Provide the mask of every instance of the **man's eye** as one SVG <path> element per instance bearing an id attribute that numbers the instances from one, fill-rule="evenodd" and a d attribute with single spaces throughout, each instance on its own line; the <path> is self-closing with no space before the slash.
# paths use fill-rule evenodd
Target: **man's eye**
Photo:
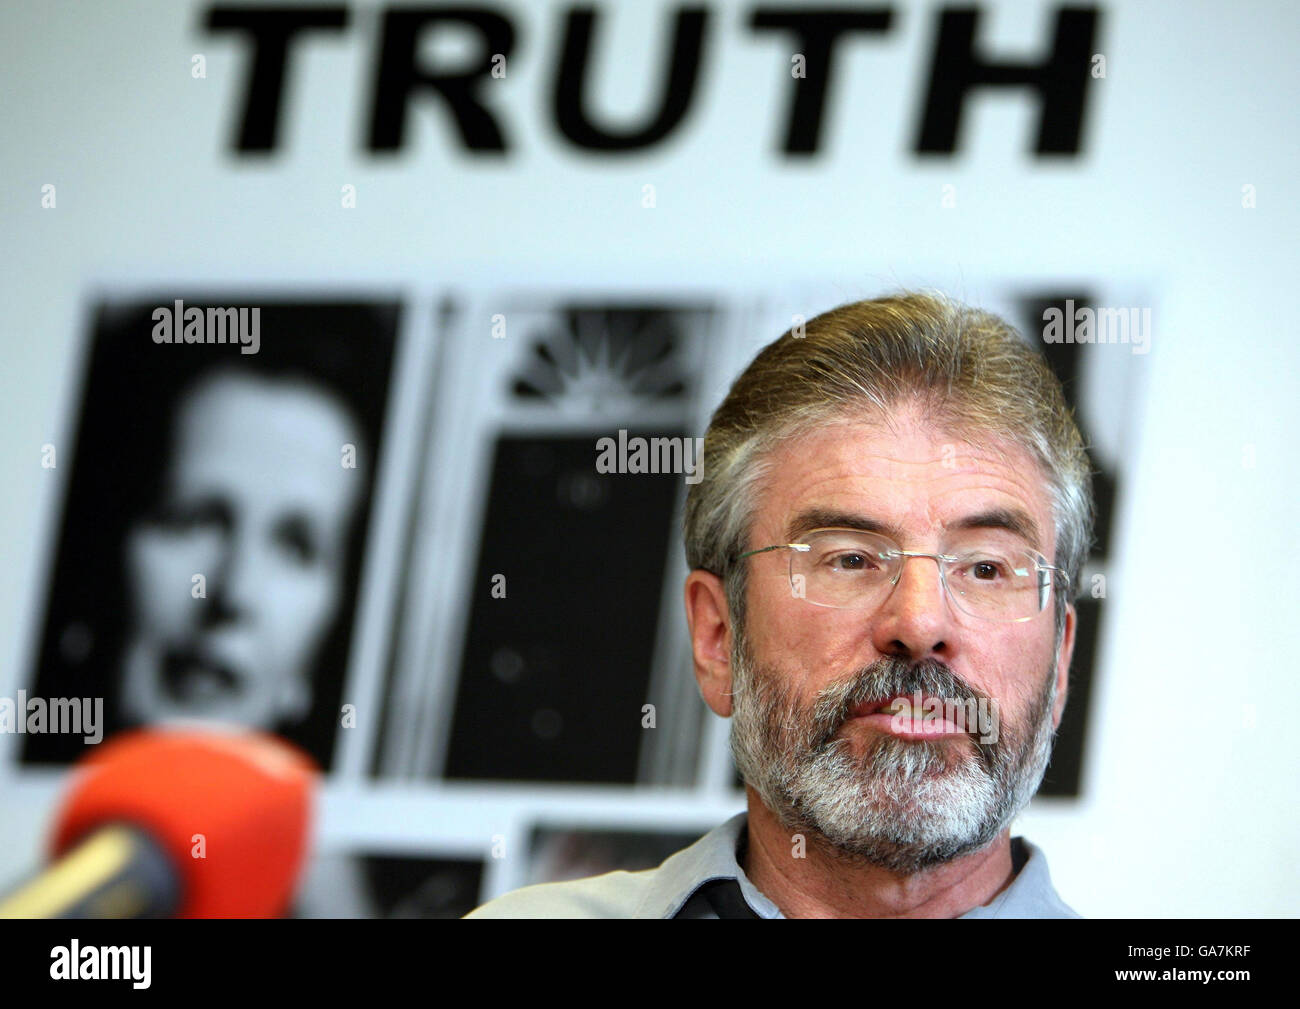
<path id="1" fill-rule="evenodd" d="M 983 560 L 973 562 L 969 567 L 972 577 L 978 580 L 988 581 L 995 580 L 1001 576 L 1002 572 L 1001 566 L 996 561 Z"/>
<path id="2" fill-rule="evenodd" d="M 872 561 L 868 555 L 860 552 L 851 552 L 833 556 L 830 560 L 830 565 L 834 568 L 852 572 L 868 570 L 873 567 Z"/>
<path id="3" fill-rule="evenodd" d="M 149 517 L 154 525 L 170 533 L 179 535 L 191 533 L 207 527 L 225 527 L 228 523 L 228 517 L 224 509 L 212 502 L 194 502 L 190 503 L 167 503 L 154 510 Z"/>
<path id="4" fill-rule="evenodd" d="M 316 559 L 318 552 L 315 539 L 303 522 L 294 520 L 284 523 L 277 532 L 277 540 L 287 552 L 299 563 L 308 564 Z"/>

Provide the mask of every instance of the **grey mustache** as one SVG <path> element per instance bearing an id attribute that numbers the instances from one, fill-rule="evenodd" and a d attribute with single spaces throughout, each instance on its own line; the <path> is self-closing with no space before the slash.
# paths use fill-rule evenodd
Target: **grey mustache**
<path id="1" fill-rule="evenodd" d="M 817 746 L 825 746 L 849 719 L 853 710 L 864 703 L 903 694 L 910 695 L 919 690 L 924 694 L 953 699 L 959 702 L 987 700 L 987 696 L 977 691 L 958 677 L 944 663 L 931 659 L 914 663 L 890 656 L 880 659 L 851 676 L 832 684 L 821 691 L 813 708 L 812 727 Z M 994 744 L 978 744 L 986 758 L 991 755 Z"/>

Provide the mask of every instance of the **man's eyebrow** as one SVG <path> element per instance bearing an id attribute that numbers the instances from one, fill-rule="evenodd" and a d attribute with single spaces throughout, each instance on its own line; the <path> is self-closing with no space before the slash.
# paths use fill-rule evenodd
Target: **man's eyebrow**
<path id="1" fill-rule="evenodd" d="M 880 533 L 900 543 L 901 530 L 892 524 L 862 514 L 817 508 L 812 508 L 799 513 L 791 520 L 786 529 L 787 542 L 797 542 L 802 535 L 813 530 L 827 528 L 852 529 Z"/>
<path id="2" fill-rule="evenodd" d="M 1037 525 L 1031 516 L 1021 508 L 993 508 L 961 519 L 951 524 L 947 528 L 954 530 L 987 529 L 993 528 L 1006 530 L 1022 538 L 1035 550 L 1041 550 L 1040 535 Z"/>
<path id="3" fill-rule="evenodd" d="M 828 528 L 854 529 L 884 534 L 901 544 L 904 537 L 902 531 L 895 525 L 872 517 L 856 513 L 814 508 L 798 513 L 786 527 L 787 542 L 797 542 L 802 535 L 815 529 Z M 1022 509 L 1014 508 L 994 508 L 964 517 L 948 525 L 948 530 L 1004 529 L 1022 538 L 1034 549 L 1041 550 L 1038 527 L 1032 517 Z"/>

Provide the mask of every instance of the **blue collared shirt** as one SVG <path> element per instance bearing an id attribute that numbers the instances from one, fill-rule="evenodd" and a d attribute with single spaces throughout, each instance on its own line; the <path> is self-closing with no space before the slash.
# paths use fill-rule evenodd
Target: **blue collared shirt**
<path id="1" fill-rule="evenodd" d="M 654 869 L 631 873 L 618 871 L 584 879 L 528 886 L 494 899 L 465 916 L 471 918 L 612 918 L 741 917 L 784 918 L 779 908 L 748 879 L 737 859 L 737 846 L 747 826 L 747 813 L 739 813 Z M 1011 884 L 988 903 L 965 912 L 959 918 L 1076 918 L 1081 917 L 1061 900 L 1051 882 L 1044 854 L 1024 838 L 1012 838 L 1013 864 L 1021 866 Z M 706 885 L 716 881 L 728 882 L 722 891 Z M 744 904 L 735 900 L 737 885 Z M 726 913 L 729 903 L 736 913 Z"/>

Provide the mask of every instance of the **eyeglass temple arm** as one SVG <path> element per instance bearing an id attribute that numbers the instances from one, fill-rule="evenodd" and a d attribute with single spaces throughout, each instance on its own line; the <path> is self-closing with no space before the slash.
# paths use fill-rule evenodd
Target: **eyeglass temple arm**
<path id="1" fill-rule="evenodd" d="M 784 549 L 792 549 L 802 552 L 808 552 L 810 548 L 809 544 L 797 543 L 791 543 L 789 544 L 778 544 L 750 551 L 741 554 L 736 558 L 739 560 L 751 556 L 772 551 Z"/>
<path id="2" fill-rule="evenodd" d="M 1059 576 L 1067 589 L 1071 588 L 1071 580 L 1065 570 L 1058 566 L 1047 564 L 1041 564 L 1038 566 L 1042 569 L 1054 572 Z"/>

